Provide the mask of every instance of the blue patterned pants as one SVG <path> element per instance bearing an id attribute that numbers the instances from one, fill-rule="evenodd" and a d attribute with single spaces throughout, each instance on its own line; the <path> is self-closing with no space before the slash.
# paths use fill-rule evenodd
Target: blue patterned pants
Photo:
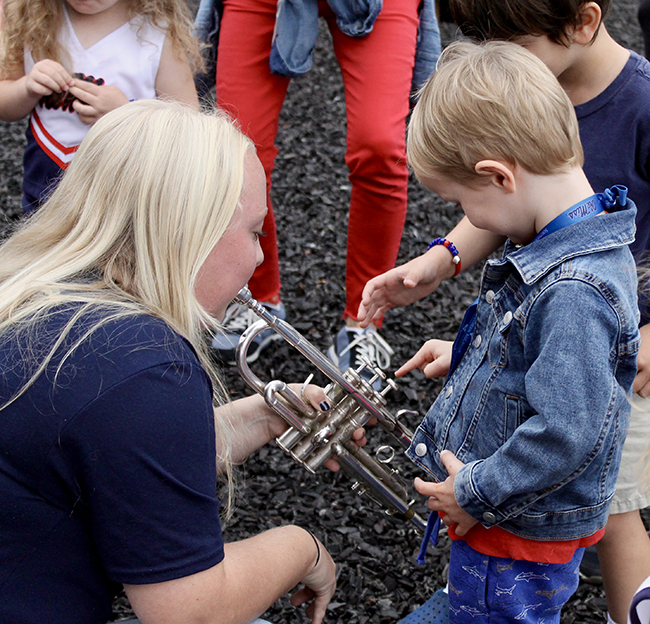
<path id="1" fill-rule="evenodd" d="M 449 624 L 503 624 L 517 622 L 536 624 L 560 624 L 560 610 L 577 588 L 579 581 L 579 566 L 584 552 L 583 548 L 578 549 L 570 562 L 565 564 L 546 564 L 492 557 L 479 553 L 460 540 L 452 543 L 449 572 Z"/>

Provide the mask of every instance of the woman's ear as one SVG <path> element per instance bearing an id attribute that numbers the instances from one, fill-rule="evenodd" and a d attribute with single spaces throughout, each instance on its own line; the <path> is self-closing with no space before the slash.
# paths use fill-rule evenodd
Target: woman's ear
<path id="1" fill-rule="evenodd" d="M 487 182 L 492 184 L 508 193 L 512 193 L 516 191 L 517 186 L 515 172 L 513 166 L 502 161 L 492 160 L 481 160 L 475 166 L 475 172 Z"/>
<path id="2" fill-rule="evenodd" d="M 601 8 L 597 3 L 593 2 L 587 2 L 580 7 L 580 22 L 575 28 L 573 32 L 568 35 L 571 42 L 580 45 L 588 45 L 593 41 L 596 35 L 602 21 L 602 12 Z"/>

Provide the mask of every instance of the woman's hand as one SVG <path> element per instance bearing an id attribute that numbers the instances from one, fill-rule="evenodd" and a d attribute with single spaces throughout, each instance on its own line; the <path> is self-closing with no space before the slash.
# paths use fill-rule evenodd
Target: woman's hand
<path id="1" fill-rule="evenodd" d="M 233 433 L 231 441 L 231 462 L 236 463 L 243 462 L 252 453 L 270 441 L 282 435 L 289 427 L 288 423 L 268 406 L 260 395 L 256 394 L 245 398 L 236 400 L 231 404 L 216 409 L 217 418 L 230 422 Z M 330 407 L 329 400 L 321 387 L 309 383 L 302 392 L 302 385 L 291 384 L 290 388 L 299 396 L 303 394 L 308 404 L 321 413 L 329 411 Z M 353 433 L 352 440 L 360 447 L 366 445 L 365 431 L 362 427 Z M 324 465 L 333 471 L 337 471 L 340 467 L 334 458 L 329 458 Z M 218 449 L 219 454 L 223 452 Z"/>
<path id="2" fill-rule="evenodd" d="M 305 584 L 290 599 L 295 606 L 308 603 L 307 612 L 315 624 L 321 623 L 336 586 L 336 567 L 325 547 L 302 528 L 290 525 L 268 530 L 251 538 L 224 544 L 224 559 L 211 568 L 185 577 L 158 583 L 125 585 L 125 590 L 138 617 L 143 622 L 154 622 L 161 624 L 184 622 L 250 622 L 263 613 L 279 598 L 300 584 Z"/>
<path id="3" fill-rule="evenodd" d="M 306 385 L 304 389 L 296 384 L 289 384 L 292 390 L 303 397 L 312 407 L 321 412 L 327 412 L 331 407 L 327 396 L 321 387 L 311 384 Z M 352 434 L 352 440 L 357 446 L 362 447 L 366 445 L 367 441 L 364 428 L 359 428 Z M 340 466 L 338 462 L 335 458 L 328 458 L 323 465 L 333 472 L 340 471 Z M 280 417 L 274 414 L 277 420 L 282 421 L 277 425 L 282 427 L 281 432 L 272 437 L 277 437 L 283 433 L 288 427 L 287 423 Z M 374 424 L 377 420 L 371 419 L 369 423 Z"/>
<path id="4" fill-rule="evenodd" d="M 288 384 L 289 388 L 304 401 L 318 412 L 324 413 L 330 410 L 331 406 L 328 398 L 322 387 L 312 384 L 303 385 L 297 384 Z M 271 434 L 271 438 L 276 438 L 286 431 L 288 427 L 288 423 L 268 407 L 269 411 L 269 430 Z"/>
<path id="5" fill-rule="evenodd" d="M 304 586 L 292 595 L 290 601 L 292 605 L 297 606 L 310 602 L 305 613 L 312 619 L 313 624 L 319 624 L 323 621 L 327 607 L 336 589 L 336 566 L 323 544 L 317 540 L 319 553 L 317 563 L 308 575 L 301 580 Z"/>
<path id="6" fill-rule="evenodd" d="M 231 442 L 231 462 L 236 463 L 244 462 L 249 455 L 263 446 L 271 440 L 280 436 L 289 428 L 288 423 L 269 407 L 260 395 L 256 394 L 251 396 L 234 401 L 230 404 L 216 409 L 217 418 L 229 422 L 232 431 Z M 306 386 L 304 393 L 305 398 L 310 405 L 320 412 L 328 411 L 330 407 L 327 397 L 321 387 L 310 384 Z M 291 389 L 300 397 L 302 385 L 292 384 Z"/>

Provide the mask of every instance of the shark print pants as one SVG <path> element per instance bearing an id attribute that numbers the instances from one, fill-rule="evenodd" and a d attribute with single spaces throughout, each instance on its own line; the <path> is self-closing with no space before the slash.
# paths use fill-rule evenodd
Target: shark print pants
<path id="1" fill-rule="evenodd" d="M 577 588 L 579 581 L 579 567 L 584 551 L 583 547 L 578 549 L 571 560 L 565 564 L 545 564 L 483 555 L 474 550 L 462 540 L 452 542 L 449 570 L 449 624 L 503 624 L 515 622 L 542 624 L 560 623 L 560 610 Z"/>

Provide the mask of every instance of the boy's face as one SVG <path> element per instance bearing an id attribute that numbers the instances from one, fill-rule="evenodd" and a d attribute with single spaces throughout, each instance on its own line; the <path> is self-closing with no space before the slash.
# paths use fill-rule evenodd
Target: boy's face
<path id="1" fill-rule="evenodd" d="M 440 173 L 419 177 L 421 183 L 444 200 L 455 204 L 462 209 L 470 222 L 474 226 L 508 238 L 515 244 L 526 244 L 536 235 L 534 219 L 528 213 L 517 192 L 510 192 L 492 176 L 485 176 L 485 180 L 477 177 L 477 183 L 471 186 L 457 182 Z"/>
<path id="2" fill-rule="evenodd" d="M 552 41 L 545 35 L 535 36 L 529 35 L 516 38 L 514 42 L 528 50 L 543 62 L 558 79 L 572 65 L 573 57 L 571 46 L 567 47 Z"/>

